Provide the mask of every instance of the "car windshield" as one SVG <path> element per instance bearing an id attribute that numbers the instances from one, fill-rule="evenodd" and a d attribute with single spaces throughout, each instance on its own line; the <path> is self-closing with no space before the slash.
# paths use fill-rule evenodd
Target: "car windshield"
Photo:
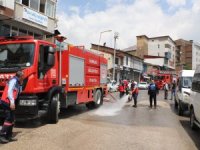
<path id="1" fill-rule="evenodd" d="M 21 67 L 27 67 L 32 65 L 34 56 L 34 44 L 32 43 L 25 43 L 21 44 L 17 43 L 18 44 L 4 44 L 0 45 L 0 68 L 4 68 Z"/>
<path id="2" fill-rule="evenodd" d="M 182 86 L 185 88 L 191 88 L 192 82 L 192 77 L 183 77 Z"/>

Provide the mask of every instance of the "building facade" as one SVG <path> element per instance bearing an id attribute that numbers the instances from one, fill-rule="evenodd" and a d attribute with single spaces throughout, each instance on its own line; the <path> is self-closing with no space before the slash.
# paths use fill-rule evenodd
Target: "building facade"
<path id="1" fill-rule="evenodd" d="M 107 57 L 108 63 L 108 75 L 109 73 L 111 80 L 113 76 L 113 68 L 115 67 L 115 80 L 118 81 L 121 79 L 125 79 L 134 80 L 138 82 L 140 79 L 140 74 L 142 73 L 143 67 L 143 59 L 140 58 L 132 55 L 122 50 L 116 50 L 115 66 L 114 64 L 114 49 L 109 47 L 104 46 L 100 46 L 93 44 L 92 43 L 91 50 L 97 52 L 95 53 L 103 54 L 106 59 Z"/>
<path id="2" fill-rule="evenodd" d="M 137 52 L 135 53 L 137 57 L 144 58 L 145 63 L 149 63 L 157 66 L 157 65 L 164 69 L 174 70 L 175 68 L 175 63 L 176 47 L 175 42 L 168 36 L 164 36 L 154 37 L 150 38 L 145 35 L 140 35 L 142 36 L 137 36 Z M 158 56 L 159 58 L 160 59 L 155 58 L 149 59 L 149 58 L 145 60 L 146 56 Z"/>
<path id="3" fill-rule="evenodd" d="M 194 71 L 199 64 L 200 66 L 200 43 L 194 42 L 192 42 L 192 68 Z"/>
<path id="4" fill-rule="evenodd" d="M 57 23 L 55 15 L 56 13 L 56 6 L 57 0 L 4 0 L 0 0 L 0 36 L 23 36 L 27 35 L 34 36 L 34 38 L 47 40 L 53 42 L 53 38 L 52 34 L 54 34 L 54 31 Z"/>
<path id="5" fill-rule="evenodd" d="M 197 65 L 200 65 L 200 43 L 194 42 L 192 40 L 188 41 L 181 39 L 175 41 L 176 43 L 177 48 L 176 53 L 176 70 L 177 72 L 183 69 L 191 69 L 195 70 Z"/>

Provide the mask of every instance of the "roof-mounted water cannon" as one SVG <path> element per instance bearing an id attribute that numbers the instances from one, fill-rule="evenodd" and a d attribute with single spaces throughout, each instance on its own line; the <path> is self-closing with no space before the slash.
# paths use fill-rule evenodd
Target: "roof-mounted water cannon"
<path id="1" fill-rule="evenodd" d="M 68 38 L 65 37 L 60 35 L 56 35 L 55 38 L 55 39 L 61 43 L 62 42 Z"/>

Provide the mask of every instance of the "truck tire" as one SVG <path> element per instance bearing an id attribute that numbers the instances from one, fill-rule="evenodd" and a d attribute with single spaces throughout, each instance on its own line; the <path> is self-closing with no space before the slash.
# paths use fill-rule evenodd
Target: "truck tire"
<path id="1" fill-rule="evenodd" d="M 89 109 L 93 109 L 98 107 L 102 105 L 103 103 L 103 98 L 101 90 L 96 90 L 94 97 L 94 101 L 92 102 L 86 103 L 86 107 Z"/>
<path id="2" fill-rule="evenodd" d="M 196 127 L 195 120 L 194 109 L 192 107 L 190 110 L 190 126 L 192 130 L 195 130 L 197 126 Z"/>
<path id="3" fill-rule="evenodd" d="M 181 101 L 179 99 L 178 108 L 178 115 L 181 116 L 183 115 L 183 110 L 181 106 Z"/>
<path id="4" fill-rule="evenodd" d="M 196 127 L 195 120 L 195 116 L 193 108 L 191 108 L 190 113 L 190 125 L 191 129 L 195 130 L 197 126 Z"/>
<path id="5" fill-rule="evenodd" d="M 175 98 L 174 102 L 174 106 L 176 110 L 178 107 L 178 103 Z"/>
<path id="6" fill-rule="evenodd" d="M 49 117 L 49 123 L 54 123 L 54 124 L 58 122 L 59 118 L 59 115 L 58 117 L 60 110 L 60 103 L 59 99 L 60 95 L 59 93 L 54 93 L 56 94 L 52 95 L 51 100 L 49 106 L 48 119 Z"/>

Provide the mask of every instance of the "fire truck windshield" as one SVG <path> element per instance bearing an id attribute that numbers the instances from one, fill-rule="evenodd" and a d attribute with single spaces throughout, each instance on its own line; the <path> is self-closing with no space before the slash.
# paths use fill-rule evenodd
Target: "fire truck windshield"
<path id="1" fill-rule="evenodd" d="M 34 56 L 34 47 L 35 47 L 33 43 L 18 43 L 14 44 L 4 44 L 0 45 L 0 68 L 4 68 L 23 67 L 28 67 L 32 65 Z"/>

